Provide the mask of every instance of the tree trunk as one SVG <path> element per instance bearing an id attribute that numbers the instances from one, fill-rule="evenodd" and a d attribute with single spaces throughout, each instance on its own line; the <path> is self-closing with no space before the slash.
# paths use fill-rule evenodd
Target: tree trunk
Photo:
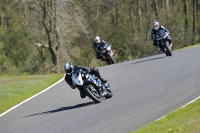
<path id="1" fill-rule="evenodd" d="M 139 22 L 139 33 L 141 31 L 142 27 L 142 20 L 141 11 L 140 4 L 140 0 L 138 0 L 137 3 L 138 10 L 137 8 L 138 12 Z"/>
<path id="2" fill-rule="evenodd" d="M 193 0 L 193 23 L 192 36 L 192 45 L 196 44 L 195 43 L 195 36 L 196 22 L 196 0 Z"/>
<path id="3" fill-rule="evenodd" d="M 57 0 L 54 0 L 54 5 L 53 12 L 54 16 L 53 14 L 54 18 L 54 28 L 56 36 L 57 47 L 56 45 L 55 49 L 57 54 L 57 64 L 56 65 L 58 74 L 60 71 L 60 62 L 59 58 L 60 60 L 59 55 L 60 52 L 59 52 L 61 44 L 60 39 L 60 34 L 59 29 L 57 25 Z"/>
<path id="4" fill-rule="evenodd" d="M 118 11 L 119 3 L 117 0 L 114 0 L 113 3 L 112 7 L 113 5 L 111 19 L 113 24 L 117 26 L 118 24 L 118 20 L 119 14 L 118 13 L 119 9 Z"/>
<path id="5" fill-rule="evenodd" d="M 166 0 L 166 8 L 168 12 L 169 10 L 169 0 Z"/>
<path id="6" fill-rule="evenodd" d="M 187 0 L 183 0 L 184 4 L 184 12 L 185 18 L 184 22 L 185 28 L 185 37 L 187 35 L 188 31 L 188 15 L 187 4 Z"/>
<path id="7" fill-rule="evenodd" d="M 199 0 L 196 0 L 196 15 L 199 17 L 196 17 L 196 35 L 198 35 L 198 40 L 200 40 L 200 16 L 199 18 L 200 14 L 200 4 Z"/>
<path id="8" fill-rule="evenodd" d="M 118 23 L 119 13 L 118 15 L 119 9 L 118 10 L 119 6 L 119 2 L 117 1 L 115 5 L 115 24 L 118 25 Z"/>
<path id="9" fill-rule="evenodd" d="M 158 20 L 159 22 L 159 16 L 158 11 L 157 0 L 154 0 L 154 9 L 157 21 Z"/>
<path id="10" fill-rule="evenodd" d="M 131 22 L 131 32 L 133 36 L 135 30 L 133 29 L 135 29 L 134 26 L 134 19 L 133 21 L 134 15 L 133 16 L 134 10 L 133 12 L 134 6 L 133 8 L 134 4 L 134 1 L 132 0 L 131 3 L 129 13 L 130 18 Z"/>
<path id="11" fill-rule="evenodd" d="M 145 7 L 146 11 L 146 14 L 145 12 L 146 16 L 146 19 L 144 20 L 146 20 L 148 24 L 146 25 L 146 29 L 151 29 L 152 28 L 151 15 L 150 8 L 150 4 L 146 2 L 145 3 L 144 9 Z M 150 39 L 150 35 L 149 32 L 146 32 L 146 37 L 148 41 Z"/>
<path id="12" fill-rule="evenodd" d="M 59 70 L 58 68 L 60 67 L 59 64 L 58 52 L 60 44 L 59 37 L 59 33 L 57 29 L 56 20 L 56 10 L 57 4 L 56 0 L 52 0 L 48 3 L 47 4 L 44 0 L 42 3 L 42 8 L 43 14 L 42 23 L 45 29 L 46 35 L 47 35 L 48 47 L 49 53 L 50 51 L 53 66 L 52 71 L 53 72 L 57 73 Z M 46 8 L 46 4 L 50 5 L 50 11 L 48 12 Z M 53 40 L 53 39 L 52 35 L 53 36 L 56 35 L 56 40 Z M 47 15 L 45 14 L 47 14 L 49 15 L 49 19 L 47 19 Z"/>
<path id="13" fill-rule="evenodd" d="M 0 13 L 0 27 L 2 24 L 2 17 Z"/>
<path id="14" fill-rule="evenodd" d="M 96 24 L 94 26 L 93 21 L 94 21 L 92 17 L 92 12 L 88 3 L 87 3 L 82 0 L 83 4 L 86 8 L 86 13 L 88 17 L 89 22 L 92 27 L 92 29 L 95 29 L 96 32 L 98 30 L 96 29 L 95 28 L 97 27 Z"/>

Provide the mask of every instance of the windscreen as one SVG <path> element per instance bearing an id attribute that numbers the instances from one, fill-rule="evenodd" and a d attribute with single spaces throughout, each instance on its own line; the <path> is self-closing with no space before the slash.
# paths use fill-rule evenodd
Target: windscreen
<path id="1" fill-rule="evenodd" d="M 99 47 L 102 49 L 106 49 L 108 46 L 108 44 L 106 43 L 103 44 Z"/>
<path id="2" fill-rule="evenodd" d="M 165 35 L 165 30 L 158 30 L 156 34 L 156 38 L 163 38 Z"/>
<path id="3" fill-rule="evenodd" d="M 75 70 L 73 73 L 74 78 L 75 77 L 78 77 L 80 72 L 80 70 Z"/>

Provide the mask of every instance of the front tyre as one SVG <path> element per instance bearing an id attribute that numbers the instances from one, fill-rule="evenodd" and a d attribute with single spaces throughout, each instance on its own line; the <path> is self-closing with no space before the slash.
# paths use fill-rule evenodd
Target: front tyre
<path id="1" fill-rule="evenodd" d="M 112 55 L 108 54 L 107 53 L 106 60 L 107 64 L 109 65 L 114 64 L 114 59 Z"/>
<path id="2" fill-rule="evenodd" d="M 166 56 L 172 56 L 172 55 L 171 51 L 169 47 L 165 42 L 164 44 L 163 48 L 164 46 Z"/>
<path id="3" fill-rule="evenodd" d="M 111 98 L 113 95 L 111 90 L 110 89 L 106 89 L 106 93 L 107 93 L 105 97 L 107 99 Z"/>
<path id="4" fill-rule="evenodd" d="M 88 96 L 89 97 L 94 101 L 97 103 L 100 103 L 102 101 L 102 97 L 101 97 L 97 87 L 93 84 L 91 84 L 89 83 L 86 87 L 86 89 L 85 90 Z"/>

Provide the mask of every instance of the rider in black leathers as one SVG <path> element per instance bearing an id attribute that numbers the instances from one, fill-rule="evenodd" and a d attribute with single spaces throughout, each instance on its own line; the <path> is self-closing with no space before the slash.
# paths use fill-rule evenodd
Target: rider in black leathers
<path id="1" fill-rule="evenodd" d="M 169 33 L 169 31 L 161 25 L 160 26 L 158 21 L 154 21 L 153 23 L 153 27 L 151 31 L 151 34 L 152 42 L 154 46 L 158 46 L 157 43 L 156 39 L 155 41 L 155 36 L 158 30 L 162 29 Z M 170 45 L 170 50 L 172 46 L 172 44 L 171 37 L 168 35 L 167 38 L 166 38 Z M 160 51 L 160 48 L 159 49 Z"/>
<path id="2" fill-rule="evenodd" d="M 75 66 L 71 63 L 67 63 L 64 65 L 64 69 L 66 73 L 65 78 L 65 80 L 73 90 L 74 88 L 75 90 L 76 86 L 74 86 L 72 82 L 72 78 L 70 77 L 72 77 L 72 73 L 74 70 L 81 69 L 86 72 L 90 73 L 92 76 L 93 74 L 100 79 L 102 83 L 107 83 L 107 80 L 106 80 L 100 75 L 99 70 L 95 67 L 89 68 L 87 67 Z M 80 92 L 80 94 L 81 98 L 85 98 L 86 96 L 86 95 Z"/>
<path id="3" fill-rule="evenodd" d="M 94 37 L 94 41 L 93 46 L 96 56 L 97 59 L 102 59 L 102 62 L 104 60 L 102 56 L 100 56 L 100 51 L 101 53 L 100 47 L 101 45 L 106 44 L 110 45 L 111 47 L 111 45 L 103 40 L 101 40 L 99 36 L 95 36 L 97 37 Z"/>

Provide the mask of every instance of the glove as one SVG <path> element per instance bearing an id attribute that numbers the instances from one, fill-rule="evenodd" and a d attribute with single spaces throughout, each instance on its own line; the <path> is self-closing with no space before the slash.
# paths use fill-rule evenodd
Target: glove
<path id="1" fill-rule="evenodd" d="M 71 89 L 73 89 L 77 88 L 73 85 L 69 87 L 73 88 Z"/>
<path id="2" fill-rule="evenodd" d="M 89 73 L 89 68 L 85 67 L 83 68 L 82 69 L 82 70 L 88 73 Z"/>
<path id="3" fill-rule="evenodd" d="M 94 67 L 90 68 L 90 72 L 91 71 L 95 72 L 93 71 L 98 72 L 99 72 L 98 68 Z"/>
<path id="4" fill-rule="evenodd" d="M 112 47 L 112 45 L 108 43 L 107 42 L 108 46 Z"/>

